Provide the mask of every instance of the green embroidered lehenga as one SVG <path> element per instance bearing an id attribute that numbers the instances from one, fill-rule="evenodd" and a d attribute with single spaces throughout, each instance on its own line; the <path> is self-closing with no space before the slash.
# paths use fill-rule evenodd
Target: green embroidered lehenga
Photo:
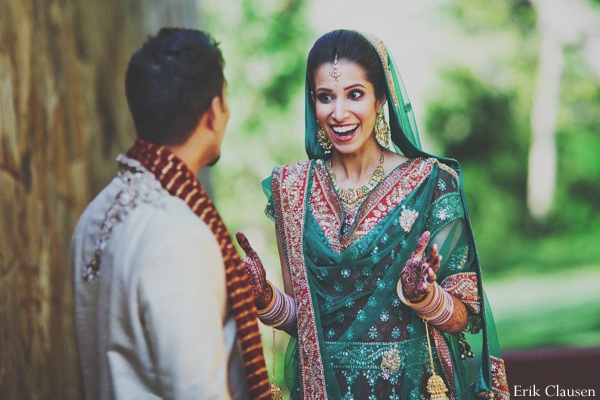
<path id="1" fill-rule="evenodd" d="M 450 399 L 475 399 L 479 395 L 490 398 L 507 399 L 509 394 L 492 316 L 483 293 L 480 268 L 464 200 L 458 163 L 426 154 L 421 149 L 411 107 L 393 62 L 382 42 L 365 34 L 380 57 L 388 82 L 388 116 L 392 134 L 393 150 L 411 158 L 390 172 L 357 207 L 344 207 L 334 188 L 332 177 L 325 164 L 326 156 L 317 142 L 315 108 L 307 89 L 306 146 L 310 161 L 275 168 L 271 177 L 263 183 L 268 198 L 267 213 L 276 223 L 291 277 L 296 306 L 297 335 L 291 339 L 286 357 L 286 380 L 293 399 L 427 399 L 427 379 L 432 375 L 424 323 L 413 310 L 400 301 L 396 290 L 403 266 L 414 250 L 421 234 L 428 229 L 434 237 L 441 233 L 447 238 L 440 247 L 442 262 L 437 274 L 438 284 L 464 302 L 470 313 L 469 325 L 464 335 L 456 336 L 429 327 L 436 374 L 444 378 Z M 469 343 L 476 355 L 469 359 Z"/>

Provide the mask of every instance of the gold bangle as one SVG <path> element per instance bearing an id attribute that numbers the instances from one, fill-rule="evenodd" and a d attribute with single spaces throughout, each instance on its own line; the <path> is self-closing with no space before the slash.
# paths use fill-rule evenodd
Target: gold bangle
<path id="1" fill-rule="evenodd" d="M 430 301 L 433 294 L 433 290 L 429 292 L 425 298 L 419 302 L 415 303 L 411 302 L 405 298 L 405 297 L 402 290 L 402 283 L 401 278 L 398 282 L 397 287 L 397 293 L 402 302 L 411 307 L 421 307 L 427 303 L 429 301 Z"/>
<path id="2" fill-rule="evenodd" d="M 272 292 L 272 297 L 268 305 L 262 309 L 258 309 L 258 306 L 257 308 L 257 312 L 259 313 L 263 313 L 270 309 L 273 305 L 275 301 L 276 293 L 274 285 L 268 280 L 266 280 L 267 286 L 268 284 L 271 288 Z"/>

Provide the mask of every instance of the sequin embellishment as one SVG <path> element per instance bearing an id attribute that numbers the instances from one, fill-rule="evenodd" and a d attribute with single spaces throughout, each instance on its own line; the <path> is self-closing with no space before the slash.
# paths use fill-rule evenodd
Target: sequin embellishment
<path id="1" fill-rule="evenodd" d="M 491 365 L 493 382 L 493 390 L 495 398 L 499 399 L 506 400 L 510 398 L 510 393 L 505 370 L 505 366 L 504 361 L 500 358 L 490 356 Z"/>
<path id="2" fill-rule="evenodd" d="M 161 208 L 164 196 L 169 196 L 168 192 L 163 189 L 160 183 L 151 172 L 147 171 L 137 160 L 132 159 L 120 154 L 117 158 L 118 163 L 128 168 L 127 170 L 118 172 L 118 177 L 122 183 L 122 188 L 116 196 L 115 201 L 106 213 L 105 218 L 102 224 L 100 236 L 96 242 L 96 247 L 91 261 L 87 264 L 85 273 L 83 277 L 84 281 L 91 282 L 100 272 L 101 257 L 114 227 L 126 217 L 135 207 L 141 203 L 148 203 Z"/>
<path id="3" fill-rule="evenodd" d="M 394 347 L 384 352 L 382 359 L 381 365 L 382 373 L 382 379 L 389 380 L 392 375 L 397 373 L 400 370 L 401 364 L 400 354 L 399 353 L 398 348 L 395 344 Z"/>
<path id="4" fill-rule="evenodd" d="M 400 225 L 404 231 L 408 233 L 417 219 L 419 214 L 416 210 L 412 210 L 406 209 L 404 205 L 403 204 L 401 214 L 399 218 Z"/>

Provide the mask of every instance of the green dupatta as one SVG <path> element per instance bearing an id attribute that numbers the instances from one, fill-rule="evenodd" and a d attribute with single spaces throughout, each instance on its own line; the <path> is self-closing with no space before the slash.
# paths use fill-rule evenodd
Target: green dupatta
<path id="1" fill-rule="evenodd" d="M 451 231 L 441 248 L 444 262 L 438 273 L 438 282 L 450 291 L 471 282 L 477 295 L 477 304 L 470 304 L 473 315 L 466 336 L 476 356 L 473 360 L 463 360 L 464 344 L 458 337 L 432 329 L 436 373 L 444 376 L 450 389 L 450 398 L 469 399 L 478 394 L 507 398 L 505 375 L 493 319 L 482 287 L 481 271 L 465 203 L 460 167 L 455 160 L 432 156 L 422 151 L 413 112 L 400 76 L 384 43 L 371 35 L 363 35 L 378 53 L 386 76 L 388 101 L 388 116 L 394 151 L 414 159 L 393 170 L 364 202 L 380 203 L 397 188 L 403 188 L 395 196 L 395 205 L 367 231 L 361 232 L 356 221 L 369 217 L 370 204 L 363 204 L 352 221 L 340 224 L 338 234 L 327 231 L 327 223 L 314 210 L 316 205 L 328 205 L 330 209 L 320 215 L 337 215 L 341 222 L 347 217 L 336 205 L 336 196 L 327 183 L 329 177 L 323 162 L 326 156 L 317 139 L 317 124 L 314 102 L 306 86 L 306 151 L 311 161 L 275 169 L 273 175 L 262 184 L 269 199 L 268 213 L 276 222 L 293 283 L 297 309 L 299 341 L 292 337 L 287 355 L 286 380 L 294 398 L 362 398 L 385 394 L 390 398 L 418 398 L 425 393 L 424 384 L 431 371 L 427 371 L 428 358 L 424 325 L 417 315 L 398 301 L 395 290 L 403 265 L 414 249 L 421 232 L 431 230 L 433 236 L 445 227 Z M 384 360 L 401 365 L 398 369 L 384 369 Z M 320 204 L 312 197 L 315 191 L 324 195 Z M 351 366 L 362 362 L 365 368 L 358 370 Z M 462 300 L 468 303 L 472 298 L 467 296 Z"/>

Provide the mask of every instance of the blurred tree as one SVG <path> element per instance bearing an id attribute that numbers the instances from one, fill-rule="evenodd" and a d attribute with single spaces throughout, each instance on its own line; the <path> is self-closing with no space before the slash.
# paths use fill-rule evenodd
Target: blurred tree
<path id="1" fill-rule="evenodd" d="M 428 106 L 426 123 L 428 131 L 434 132 L 448 156 L 458 159 L 464 169 L 465 192 L 479 247 L 488 268 L 491 260 L 492 270 L 502 252 L 497 243 L 506 243 L 507 233 L 520 231 L 527 216 L 524 198 L 526 182 L 527 138 L 524 130 L 518 128 L 518 123 L 513 117 L 515 98 L 515 93 L 504 93 L 477 79 L 472 72 L 463 67 L 446 71 L 443 75 L 449 86 L 440 92 L 441 98 Z"/>
<path id="2" fill-rule="evenodd" d="M 527 200 L 528 153 L 531 143 L 531 106 L 534 96 L 536 68 L 540 59 L 540 37 L 536 30 L 537 12 L 530 2 L 523 0 L 493 0 L 484 4 L 474 0 L 449 0 L 445 10 L 461 31 L 465 48 L 476 49 L 477 60 L 465 58 L 463 62 L 449 68 L 444 74 L 444 82 L 427 110 L 426 125 L 429 132 L 434 132 L 446 154 L 459 160 L 464 170 L 466 195 L 481 257 L 487 271 L 494 272 L 530 269 L 547 270 L 572 265 L 597 265 L 600 250 L 593 244 L 599 233 L 600 209 L 598 180 L 600 165 L 597 155 L 600 148 L 598 94 L 600 90 L 589 63 L 581 63 L 587 57 L 572 46 L 566 50 L 556 127 L 557 162 L 556 187 L 553 205 L 541 222 L 528 211 Z M 553 117 L 553 113 L 543 113 L 541 119 L 548 121 Z M 548 166 L 543 172 L 545 177 L 553 175 Z M 563 11 L 562 18 L 578 18 Z"/>
<path id="3" fill-rule="evenodd" d="M 600 79 L 600 12 L 596 12 L 588 0 L 531 0 L 538 15 L 537 28 L 541 39 L 536 80 L 531 117 L 531 125 L 532 141 L 529 156 L 528 179 L 528 190 L 527 197 L 529 210 L 534 217 L 542 219 L 548 215 L 552 206 L 556 183 L 557 156 L 555 136 L 558 113 L 561 101 L 561 86 L 565 60 L 564 49 L 568 46 L 577 48 L 590 66 L 593 73 Z"/>
<path id="4" fill-rule="evenodd" d="M 250 229 L 249 238 L 259 253 L 268 237 L 270 241 L 269 252 L 273 258 L 269 264 L 278 269 L 279 263 L 274 245 L 273 224 L 263 213 L 266 199 L 261 190 L 261 181 L 269 176 L 274 166 L 305 159 L 304 144 L 304 88 L 306 55 L 312 42 L 305 21 L 305 3 L 299 0 L 221 0 L 217 1 L 205 1 L 202 5 L 204 20 L 206 27 L 221 43 L 226 62 L 225 74 L 228 81 L 228 95 L 231 111 L 231 117 L 223 144 L 221 160 L 211 173 L 218 208 L 230 225 L 236 229 Z"/>
<path id="5" fill-rule="evenodd" d="M 65 0 L 61 1 L 1 0 L 0 8 L 0 398 L 4 400 L 17 399 L 82 399 L 79 371 L 76 356 L 69 257 L 70 242 L 75 223 L 90 200 L 116 173 L 115 156 L 130 147 L 134 134 L 123 90 L 124 72 L 130 56 L 142 43 L 146 35 L 155 33 L 161 25 L 174 24 L 188 26 L 198 26 L 195 0 L 169 2 L 141 0 Z"/>

